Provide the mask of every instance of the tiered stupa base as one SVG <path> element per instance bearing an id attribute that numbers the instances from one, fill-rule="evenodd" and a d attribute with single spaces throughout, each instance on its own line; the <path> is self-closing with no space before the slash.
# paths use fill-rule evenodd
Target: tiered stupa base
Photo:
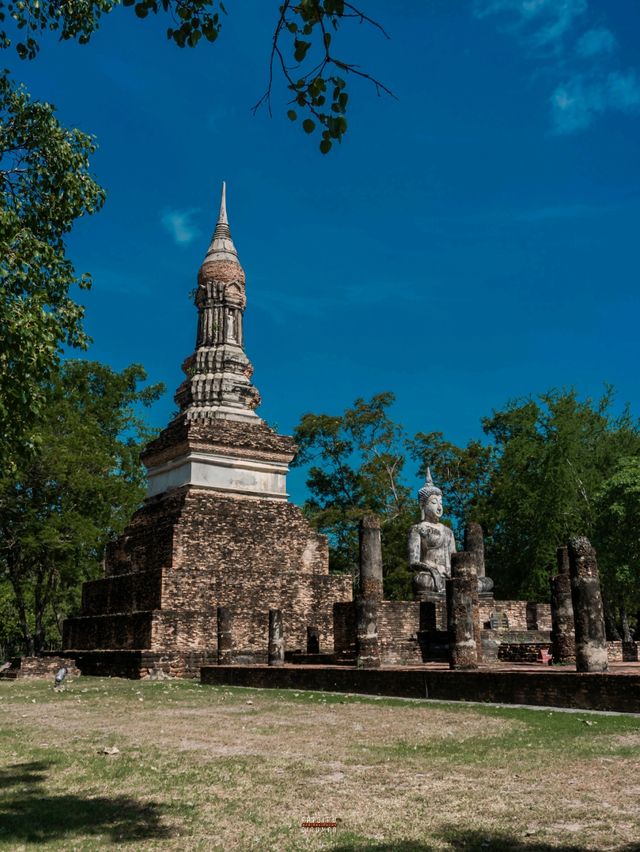
<path id="1" fill-rule="evenodd" d="M 312 529 L 299 508 L 286 501 L 286 493 L 277 485 L 278 471 L 292 455 L 292 439 L 277 435 L 260 421 L 250 425 L 222 420 L 198 424 L 179 417 L 154 441 L 144 455 L 151 484 L 156 476 L 197 477 L 197 464 L 214 473 L 224 491 L 191 484 L 179 485 L 147 500 L 118 540 L 107 548 L 104 578 L 84 583 L 81 615 L 64 622 L 64 651 L 75 656 L 85 673 L 140 675 L 155 667 L 196 677 L 199 665 L 217 660 L 217 606 L 229 607 L 232 614 L 233 659 L 238 662 L 263 662 L 267 660 L 269 608 L 283 610 L 286 650 L 305 652 L 308 626 L 319 630 L 321 650 L 333 650 L 333 604 L 351 599 L 351 577 L 328 575 L 328 541 Z"/>

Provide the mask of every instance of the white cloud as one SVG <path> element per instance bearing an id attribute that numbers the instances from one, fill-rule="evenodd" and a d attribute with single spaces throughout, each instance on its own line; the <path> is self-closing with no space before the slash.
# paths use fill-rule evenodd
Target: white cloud
<path id="1" fill-rule="evenodd" d="M 557 84 L 549 99 L 553 129 L 556 134 L 571 134 L 589 127 L 598 116 L 613 111 L 630 113 L 638 110 L 640 103 L 640 82 L 635 70 L 621 71 L 612 57 L 617 49 L 617 42 L 613 33 L 605 27 L 590 26 L 588 0 L 474 0 L 473 11 L 478 19 L 500 14 L 507 21 L 506 28 L 539 60 L 546 60 L 546 70 L 556 75 Z M 588 59 L 588 73 L 583 72 L 584 65 L 580 59 Z M 558 79 L 560 73 L 569 77 L 561 84 Z"/>
<path id="2" fill-rule="evenodd" d="M 617 47 L 617 42 L 611 31 L 605 28 L 595 28 L 587 31 L 580 37 L 576 45 L 576 52 L 583 57 L 592 57 L 601 54 L 611 53 L 615 51 Z"/>
<path id="3" fill-rule="evenodd" d="M 194 209 L 186 210 L 169 210 L 164 212 L 161 218 L 162 224 L 171 236 L 176 244 L 181 245 L 188 245 L 200 234 L 200 230 L 191 221 L 193 216 L 200 211 Z"/>
<path id="4" fill-rule="evenodd" d="M 509 20 L 508 28 L 516 32 L 530 48 L 547 50 L 556 53 L 562 50 L 564 39 L 569 33 L 575 23 L 587 10 L 587 0 L 477 0 L 474 4 L 474 12 L 477 17 L 482 18 L 496 14 L 506 16 Z"/>
<path id="5" fill-rule="evenodd" d="M 614 72 L 598 77 L 588 78 L 582 75 L 577 75 L 556 88 L 551 97 L 551 111 L 554 130 L 557 134 L 570 134 L 587 128 L 598 115 L 608 111 L 635 112 L 640 109 L 640 82 L 635 72 L 631 71 L 626 73 Z"/>

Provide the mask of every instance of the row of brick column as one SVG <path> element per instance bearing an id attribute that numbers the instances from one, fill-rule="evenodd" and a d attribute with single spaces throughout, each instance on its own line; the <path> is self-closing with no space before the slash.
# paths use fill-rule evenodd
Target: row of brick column
<path id="1" fill-rule="evenodd" d="M 217 611 L 217 631 L 218 665 L 228 665 L 234 663 L 233 628 L 233 611 L 230 607 L 218 606 Z M 283 666 L 285 657 L 285 646 L 284 623 L 282 609 L 270 609 L 268 617 L 268 664 L 274 666 Z M 320 653 L 320 631 L 316 626 L 310 625 L 307 629 L 307 653 L 314 654 Z"/>
<path id="2" fill-rule="evenodd" d="M 558 574 L 551 578 L 552 652 L 554 661 L 561 663 L 575 663 L 577 672 L 602 672 L 608 670 L 608 657 L 603 604 L 595 549 L 586 537 L 570 539 L 567 546 L 557 550 Z"/>
<path id="3" fill-rule="evenodd" d="M 575 663 L 579 672 L 606 671 L 608 666 L 603 608 L 595 551 L 588 540 L 583 537 L 570 540 L 567 547 L 558 549 L 558 574 L 551 579 L 552 639 L 553 660 L 557 662 Z M 451 577 L 446 580 L 447 625 L 449 636 L 449 664 L 452 669 L 465 670 L 476 669 L 482 660 L 481 628 L 479 614 L 478 577 L 484 574 L 484 561 L 480 536 L 464 540 L 469 549 L 451 555 Z M 378 626 L 380 604 L 383 600 L 383 572 L 380 522 L 375 515 L 367 515 L 360 521 L 360 572 L 358 593 L 355 600 L 356 664 L 359 668 L 379 668 L 381 664 L 381 647 Z M 282 610 L 269 609 L 268 665 L 280 666 L 284 665 L 285 641 Z M 231 609 L 220 606 L 218 610 L 218 664 L 231 664 L 233 657 L 233 619 Z M 307 653 L 319 653 L 319 630 L 310 625 L 307 629 Z"/>

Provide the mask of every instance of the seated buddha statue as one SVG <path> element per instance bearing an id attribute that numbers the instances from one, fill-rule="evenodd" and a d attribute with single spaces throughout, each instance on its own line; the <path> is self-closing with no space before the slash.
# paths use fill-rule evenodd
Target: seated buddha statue
<path id="1" fill-rule="evenodd" d="M 411 528 L 409 536 L 409 562 L 411 570 L 416 572 L 413 582 L 414 596 L 419 599 L 426 594 L 443 594 L 445 589 L 445 579 L 451 575 L 451 554 L 456 552 L 455 540 L 452 530 L 440 522 L 443 513 L 442 492 L 433 482 L 429 467 L 427 473 L 425 483 L 418 493 L 422 521 Z"/>
<path id="2" fill-rule="evenodd" d="M 456 552 L 455 538 L 451 529 L 440 522 L 443 513 L 442 492 L 433 482 L 429 468 L 427 468 L 426 481 L 418 493 L 421 516 L 421 522 L 412 526 L 409 535 L 409 568 L 414 571 L 413 590 L 415 598 L 420 600 L 430 595 L 445 593 L 445 580 L 451 576 L 451 555 Z M 478 593 L 489 593 L 493 588 L 493 579 L 484 576 L 484 556 L 482 551 L 478 560 Z M 474 551 L 479 545 L 482 550 L 482 530 L 476 523 L 476 537 L 480 535 L 480 541 L 474 543 Z"/>

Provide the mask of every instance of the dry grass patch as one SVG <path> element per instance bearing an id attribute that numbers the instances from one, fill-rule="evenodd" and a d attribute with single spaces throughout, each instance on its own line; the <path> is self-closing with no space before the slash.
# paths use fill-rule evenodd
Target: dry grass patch
<path id="1" fill-rule="evenodd" d="M 98 849 L 113 844 L 123 848 L 203 849 L 389 849 L 393 850 L 484 849 L 633 849 L 640 834 L 639 776 L 640 762 L 640 720 L 630 717 L 487 708 L 278 691 L 241 690 L 171 681 L 151 683 L 80 678 L 58 695 L 44 682 L 0 683 L 0 738 L 5 768 L 0 776 L 0 847 L 15 849 L 45 844 L 51 848 Z M 340 820 L 336 832 L 301 829 L 303 820 Z M 118 755 L 99 753 L 106 745 L 119 748 Z"/>

